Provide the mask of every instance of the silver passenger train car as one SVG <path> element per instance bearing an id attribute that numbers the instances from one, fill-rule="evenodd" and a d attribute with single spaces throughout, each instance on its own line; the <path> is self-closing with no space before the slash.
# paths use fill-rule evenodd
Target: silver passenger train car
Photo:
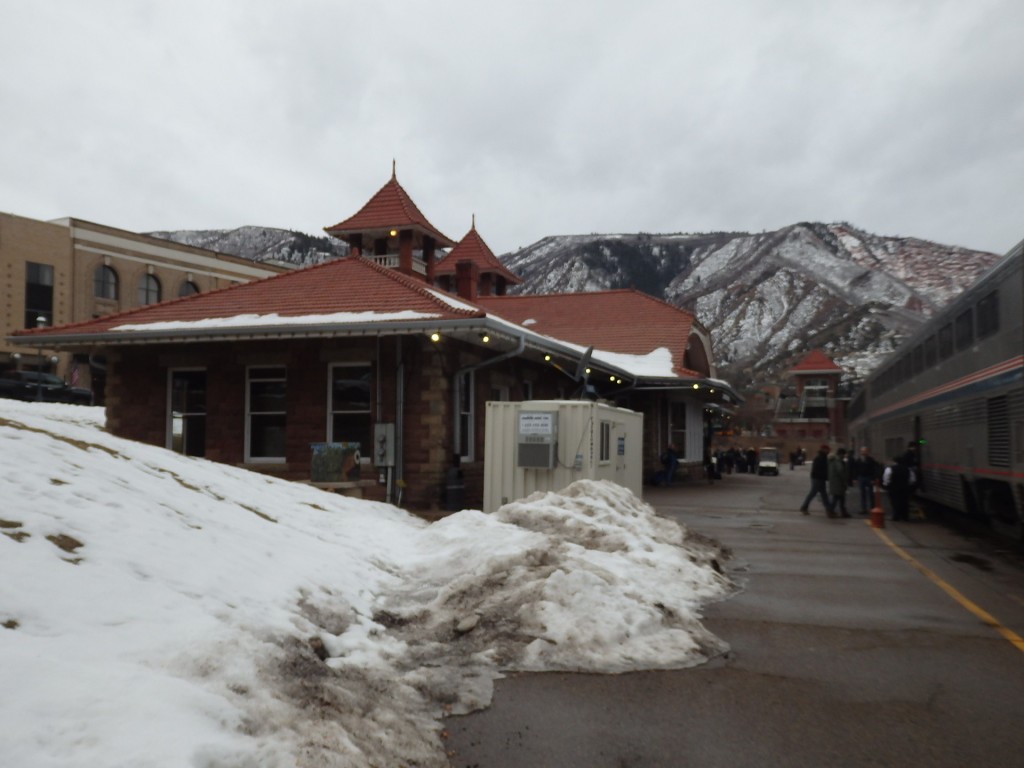
<path id="1" fill-rule="evenodd" d="M 994 529 L 1021 542 L 1024 538 L 1024 335 L 1021 328 L 1024 297 L 1024 245 L 1022 241 L 981 278 L 911 336 L 872 374 L 851 401 L 848 413 L 850 434 L 857 445 L 867 445 L 877 459 L 887 461 L 915 443 L 918 448 L 920 481 L 919 498 L 964 513 L 989 518 Z"/>

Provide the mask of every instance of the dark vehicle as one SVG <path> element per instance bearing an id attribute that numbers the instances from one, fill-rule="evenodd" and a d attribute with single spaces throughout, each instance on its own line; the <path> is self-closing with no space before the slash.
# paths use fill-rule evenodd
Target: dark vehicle
<path id="1" fill-rule="evenodd" d="M 1024 241 L 991 270 L 924 325 L 873 373 L 851 402 L 849 412 L 851 435 L 882 458 L 911 454 L 918 474 L 917 498 L 957 511 L 987 518 L 996 531 L 1024 542 L 1024 329 L 1022 318 L 1024 298 Z"/>
<path id="2" fill-rule="evenodd" d="M 55 402 L 88 405 L 92 404 L 92 392 L 87 389 L 69 386 L 63 379 L 56 375 L 32 371 L 15 370 L 0 372 L 0 397 L 28 401 Z"/>

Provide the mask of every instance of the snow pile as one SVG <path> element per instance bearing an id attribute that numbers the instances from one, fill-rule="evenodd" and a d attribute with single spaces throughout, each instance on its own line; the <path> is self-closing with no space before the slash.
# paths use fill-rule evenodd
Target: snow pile
<path id="1" fill-rule="evenodd" d="M 489 704 L 493 681 L 502 671 L 572 669 L 605 672 L 694 665 L 724 646 L 699 625 L 699 605 L 726 596 L 731 585 L 717 567 L 719 553 L 614 484 L 583 481 L 565 490 L 512 503 L 490 516 L 469 509 L 431 525 L 388 505 L 350 499 L 113 437 L 103 431 L 100 409 L 0 401 L 0 446 L 5 464 L 0 479 L 0 653 L 0 717 L 5 725 L 0 764 L 30 766 L 192 766 L 199 768 L 302 766 L 446 766 L 440 717 Z"/>

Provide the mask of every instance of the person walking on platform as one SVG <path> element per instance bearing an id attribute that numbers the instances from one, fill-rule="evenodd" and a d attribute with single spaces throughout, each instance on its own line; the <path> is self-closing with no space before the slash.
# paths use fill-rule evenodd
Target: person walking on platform
<path id="1" fill-rule="evenodd" d="M 799 510 L 805 515 L 809 514 L 809 504 L 815 497 L 820 495 L 829 517 L 833 516 L 827 495 L 828 469 L 828 458 L 830 451 L 829 446 L 822 444 L 812 462 L 810 476 L 811 488 Z"/>
<path id="2" fill-rule="evenodd" d="M 848 466 L 846 460 L 846 452 L 845 448 L 838 448 L 835 454 L 828 459 L 828 484 L 830 517 L 840 517 L 847 518 L 851 517 L 846 508 L 845 496 L 849 483 Z"/>
<path id="3" fill-rule="evenodd" d="M 871 455 L 867 446 L 861 446 L 860 455 L 853 463 L 853 477 L 858 486 L 860 501 L 860 513 L 867 516 L 874 504 L 874 489 L 881 476 L 882 468 L 880 463 Z"/>

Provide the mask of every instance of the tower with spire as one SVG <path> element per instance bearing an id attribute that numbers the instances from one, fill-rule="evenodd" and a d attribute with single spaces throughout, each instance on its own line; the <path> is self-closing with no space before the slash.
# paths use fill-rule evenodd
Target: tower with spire
<path id="1" fill-rule="evenodd" d="M 356 214 L 332 226 L 325 227 L 325 232 L 350 244 L 352 254 L 367 257 L 382 265 L 411 276 L 417 276 L 432 285 L 434 281 L 434 268 L 438 248 L 450 248 L 456 244 L 433 226 L 398 181 L 394 160 L 391 178 Z"/>
<path id="2" fill-rule="evenodd" d="M 470 230 L 454 248 L 438 262 L 434 272 L 437 286 L 468 300 L 473 300 L 479 296 L 498 296 L 505 295 L 508 286 L 519 284 L 523 281 L 503 265 L 476 230 L 474 213 Z"/>

